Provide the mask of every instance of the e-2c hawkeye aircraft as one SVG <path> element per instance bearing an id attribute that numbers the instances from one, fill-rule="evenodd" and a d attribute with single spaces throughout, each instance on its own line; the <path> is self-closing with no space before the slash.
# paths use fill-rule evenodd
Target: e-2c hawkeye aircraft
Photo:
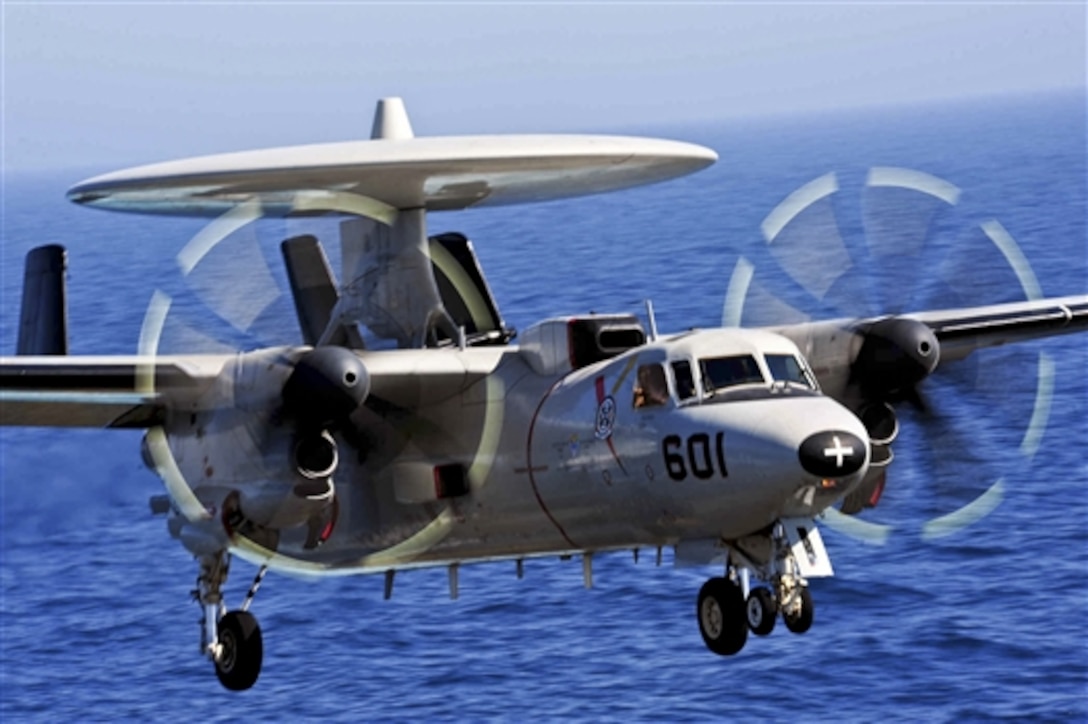
<path id="1" fill-rule="evenodd" d="M 659 335 L 650 308 L 646 326 L 633 314 L 597 314 L 546 319 L 516 334 L 506 326 L 469 241 L 457 232 L 428 236 L 427 212 L 554 200 L 664 181 L 708 167 L 718 156 L 706 147 L 657 139 L 574 135 L 415 137 L 400 99 L 379 101 L 370 140 L 199 157 L 124 170 L 82 181 L 67 193 L 74 203 L 107 210 L 214 218 L 177 256 L 183 273 L 195 269 L 220 240 L 263 217 L 340 217 L 341 262 L 338 282 L 317 237 L 289 237 L 280 246 L 301 333 L 298 344 L 213 354 L 164 354 L 158 347 L 171 299 L 157 293 L 145 318 L 136 356 L 68 356 L 64 280 L 66 252 L 52 245 L 28 254 L 17 355 L 0 361 L 0 422 L 5 425 L 143 428 L 142 458 L 166 483 L 151 505 L 200 565 L 196 595 L 202 610 L 201 647 L 225 688 L 247 690 L 258 678 L 263 654 L 261 630 L 249 607 L 267 570 L 310 576 L 383 574 L 388 597 L 397 570 L 448 566 L 451 597 L 457 595 L 460 564 L 523 559 L 546 556 L 580 556 L 588 586 L 595 553 L 676 546 L 688 560 L 725 565 L 698 593 L 695 618 L 707 647 L 717 655 L 737 654 L 751 633 L 767 635 L 780 617 L 791 632 L 804 633 L 814 620 L 808 579 L 833 574 L 815 519 L 834 505 L 845 515 L 861 512 L 879 499 L 898 426 L 891 402 L 910 400 L 925 377 L 981 348 L 1088 328 L 1088 295 L 872 318 L 837 319 L 760 329 L 724 328 Z M 227 611 L 223 594 L 232 555 L 260 567 L 240 609 Z M 239 319 L 259 313 L 240 304 Z"/>

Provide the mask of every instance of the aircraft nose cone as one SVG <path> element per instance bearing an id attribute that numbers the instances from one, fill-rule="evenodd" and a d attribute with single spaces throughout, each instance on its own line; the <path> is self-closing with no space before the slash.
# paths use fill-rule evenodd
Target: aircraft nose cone
<path id="1" fill-rule="evenodd" d="M 804 470 L 822 478 L 836 478 L 850 475 L 861 469 L 865 463 L 867 452 L 867 443 L 850 432 L 832 430 L 815 433 L 804 440 L 799 449 L 799 459 Z"/>

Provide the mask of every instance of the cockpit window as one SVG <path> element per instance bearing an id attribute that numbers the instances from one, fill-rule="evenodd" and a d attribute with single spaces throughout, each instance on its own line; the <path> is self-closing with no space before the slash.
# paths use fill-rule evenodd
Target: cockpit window
<path id="1" fill-rule="evenodd" d="M 796 356 L 787 354 L 766 354 L 765 359 L 768 367 L 774 380 L 784 382 L 798 384 L 810 389 L 815 389 L 815 385 L 807 371 Z"/>
<path id="2" fill-rule="evenodd" d="M 685 400 L 695 396 L 696 392 L 695 383 L 690 362 L 685 360 L 672 362 L 672 367 L 676 388 L 677 395 L 680 400 Z"/>
<path id="3" fill-rule="evenodd" d="M 633 403 L 636 408 L 644 407 L 659 406 L 664 404 L 668 401 L 669 397 L 664 368 L 659 364 L 640 365 L 637 374 L 637 382 L 634 389 L 634 398 Z"/>
<path id="4" fill-rule="evenodd" d="M 761 370 L 754 357 L 749 355 L 732 357 L 706 358 L 700 360 L 702 371 L 704 389 L 706 393 L 710 394 L 717 390 L 733 386 L 752 383 L 761 383 L 765 381 Z"/>

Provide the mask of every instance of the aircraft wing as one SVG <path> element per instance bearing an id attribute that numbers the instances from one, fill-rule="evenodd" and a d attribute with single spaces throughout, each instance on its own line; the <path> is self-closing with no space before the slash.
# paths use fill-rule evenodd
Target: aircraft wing
<path id="1" fill-rule="evenodd" d="M 189 358 L 153 358 L 134 356 L 18 356 L 0 359 L 0 425 L 63 427 L 144 428 L 160 423 L 167 404 L 183 404 L 187 398 L 194 399 L 212 383 L 229 356 L 196 356 Z"/>
<path id="2" fill-rule="evenodd" d="M 167 410 L 200 409 L 221 404 L 245 405 L 243 386 L 256 392 L 256 396 L 278 395 L 286 373 L 264 373 L 266 356 L 247 361 L 250 355 L 130 356 L 39 356 L 0 357 L 0 426 L 146 428 L 162 423 Z M 503 348 L 489 347 L 459 353 L 454 350 L 394 350 L 358 353 L 366 370 L 370 394 L 367 402 L 411 409 L 454 395 L 485 378 L 503 359 Z M 267 351 L 285 362 L 309 348 L 303 347 Z"/>
<path id="3" fill-rule="evenodd" d="M 940 343 L 940 356 L 942 361 L 951 361 L 964 358 L 976 349 L 1003 345 L 1038 338 L 1088 330 L 1088 295 L 1066 297 L 954 310 L 936 311 L 904 315 L 924 323 L 932 330 Z"/>
<path id="4" fill-rule="evenodd" d="M 807 357 L 824 392 L 857 412 L 872 402 L 883 402 L 910 397 L 916 385 L 940 367 L 963 359 L 978 349 L 1088 330 L 1088 295 L 1081 295 L 968 308 L 937 310 L 887 317 L 817 321 L 767 328 L 794 341 Z"/>

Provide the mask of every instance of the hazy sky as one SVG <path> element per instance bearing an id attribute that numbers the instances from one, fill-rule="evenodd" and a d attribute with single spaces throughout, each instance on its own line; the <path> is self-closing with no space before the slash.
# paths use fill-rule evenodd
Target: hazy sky
<path id="1" fill-rule="evenodd" d="M 417 134 L 556 131 L 576 132 L 733 116 L 887 104 L 1086 86 L 1086 3 L 744 4 L 477 4 L 250 3 L 178 4 L 3 2 L 3 152 L 6 169 L 102 165 L 102 170 L 180 156 L 266 146 L 368 137 L 374 100 L 387 94 L 404 96 Z"/>

